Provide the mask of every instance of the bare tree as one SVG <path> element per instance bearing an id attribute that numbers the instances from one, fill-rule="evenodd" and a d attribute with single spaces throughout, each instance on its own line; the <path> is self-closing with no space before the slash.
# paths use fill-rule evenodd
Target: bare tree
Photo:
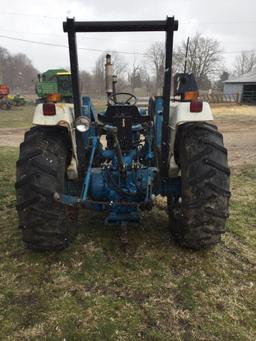
<path id="1" fill-rule="evenodd" d="M 242 51 L 241 54 L 236 57 L 234 68 L 234 74 L 235 76 L 239 76 L 250 72 L 253 71 L 256 67 L 256 53 L 254 52 L 250 52 Z"/>
<path id="2" fill-rule="evenodd" d="M 221 53 L 220 43 L 218 41 L 208 37 L 203 37 L 198 32 L 195 36 L 190 39 L 187 62 L 187 72 L 190 72 L 194 74 L 200 87 L 206 84 L 209 84 L 208 80 L 216 77 L 219 73 L 222 67 L 222 63 L 223 59 Z M 175 50 L 174 69 L 180 72 L 183 72 L 185 61 L 186 47 L 186 43 L 184 40 L 181 45 Z"/>
<path id="3" fill-rule="evenodd" d="M 31 61 L 25 54 L 19 53 L 13 57 L 13 70 L 12 70 L 14 74 L 10 79 L 15 80 L 15 84 L 17 91 L 31 90 L 34 87 L 33 80 L 35 80 L 37 76 L 38 72 L 33 66 Z"/>
<path id="4" fill-rule="evenodd" d="M 93 73 L 94 93 L 98 95 L 104 94 L 105 87 L 105 83 L 104 66 L 104 55 L 102 55 L 96 60 L 95 65 L 93 72 Z"/>
<path id="5" fill-rule="evenodd" d="M 92 85 L 92 75 L 88 72 L 84 70 L 82 70 L 79 75 L 80 85 L 80 89 L 82 94 L 87 94 L 87 95 L 92 93 L 93 92 Z"/>
<path id="6" fill-rule="evenodd" d="M 215 83 L 215 85 L 214 83 L 216 89 L 220 91 L 223 91 L 223 87 L 224 81 L 228 80 L 229 78 L 229 72 L 228 72 L 224 70 L 219 76 L 219 78 Z"/>
<path id="7" fill-rule="evenodd" d="M 143 87 L 145 87 L 147 93 L 147 97 L 148 96 L 154 95 L 154 85 L 151 78 L 149 73 L 146 67 L 145 66 L 141 68 L 140 72 L 142 84 Z"/>
<path id="8" fill-rule="evenodd" d="M 158 42 L 153 43 L 147 51 L 146 54 L 146 59 L 149 65 L 153 68 L 154 72 L 155 82 L 155 91 L 157 92 L 163 85 L 164 74 L 165 60 L 165 50 L 164 43 L 162 42 L 156 41 Z"/>
<path id="9" fill-rule="evenodd" d="M 128 79 L 133 93 L 136 87 L 141 87 L 142 80 L 141 79 L 141 65 L 138 63 L 137 62 L 136 58 L 134 58 L 132 66 L 131 71 L 128 75 Z"/>
<path id="10" fill-rule="evenodd" d="M 112 51 L 114 52 L 111 52 L 112 61 L 113 65 L 113 72 L 116 76 L 120 78 L 124 77 L 125 72 L 126 74 L 127 68 L 127 63 L 123 57 L 123 56 L 118 53 L 118 52 Z"/>
<path id="11" fill-rule="evenodd" d="M 8 60 L 10 57 L 10 55 L 7 49 L 0 47 L 0 83 L 2 83 L 4 82 L 6 78 L 6 74 L 5 70 L 6 66 L 7 66 Z"/>
<path id="12" fill-rule="evenodd" d="M 33 81 L 36 79 L 38 71 L 34 67 L 30 59 L 24 54 L 11 55 L 5 48 L 0 47 L 0 82 L 5 83 L 10 87 L 11 91 L 15 92 L 18 91 L 33 91 L 34 85 Z"/>

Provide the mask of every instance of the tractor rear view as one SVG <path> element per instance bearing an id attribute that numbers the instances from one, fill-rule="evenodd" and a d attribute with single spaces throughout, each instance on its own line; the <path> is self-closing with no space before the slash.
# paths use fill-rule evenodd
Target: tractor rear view
<path id="1" fill-rule="evenodd" d="M 229 188 L 229 169 L 227 163 L 227 151 L 223 144 L 223 138 L 216 126 L 212 124 L 213 118 L 209 104 L 198 99 L 198 90 L 193 76 L 185 73 L 177 75 L 174 82 L 174 100 L 170 100 L 173 41 L 173 34 L 178 28 L 178 23 L 172 16 L 163 21 L 87 22 L 77 22 L 73 19 L 68 19 L 64 24 L 64 30 L 68 35 L 73 94 L 73 103 L 45 102 L 37 105 L 33 121 L 34 127 L 25 134 L 25 139 L 20 148 L 20 156 L 17 162 L 17 178 L 16 187 L 19 222 L 24 241 L 29 248 L 39 250 L 59 250 L 68 246 L 76 236 L 78 209 L 90 209 L 106 212 L 105 223 L 121 227 L 123 242 L 127 242 L 127 228 L 131 223 L 140 223 L 140 210 L 150 211 L 154 205 L 157 196 L 167 197 L 167 210 L 169 214 L 169 227 L 172 238 L 181 246 L 196 249 L 207 248 L 219 242 L 225 230 L 225 223 L 228 216 Z M 97 113 L 89 97 L 80 98 L 76 32 L 125 32 L 127 31 L 164 31 L 166 35 L 166 53 L 163 95 L 149 99 L 149 110 L 137 107 L 137 98 L 131 93 L 117 93 L 113 84 L 111 56 L 107 54 L 106 67 L 107 108 L 104 112 Z"/>

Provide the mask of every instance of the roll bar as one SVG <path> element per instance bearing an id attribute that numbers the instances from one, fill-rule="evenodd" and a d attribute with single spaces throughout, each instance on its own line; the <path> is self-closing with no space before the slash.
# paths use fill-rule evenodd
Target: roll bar
<path id="1" fill-rule="evenodd" d="M 83 21 L 75 22 L 71 25 L 74 27 L 75 32 L 124 32 L 147 31 L 167 31 L 167 23 L 168 17 L 167 20 L 161 21 L 108 21 L 104 22 L 100 21 L 87 21 L 89 22 Z M 66 19 L 68 21 L 63 23 L 63 28 L 64 32 L 69 32 L 71 27 L 70 26 L 70 19 Z M 169 19 L 173 19 L 173 23 L 172 23 L 174 31 L 178 29 L 178 21 L 171 18 Z"/>

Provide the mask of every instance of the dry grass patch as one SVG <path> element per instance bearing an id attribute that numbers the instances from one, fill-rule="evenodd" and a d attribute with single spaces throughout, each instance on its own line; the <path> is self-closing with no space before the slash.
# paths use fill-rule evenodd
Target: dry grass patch
<path id="1" fill-rule="evenodd" d="M 252 117 L 256 118 L 256 106 L 242 105 L 229 105 L 215 104 L 211 104 L 211 107 L 213 112 L 216 117 L 217 118 L 222 115 L 226 115 L 224 116 L 227 117 L 232 116 L 237 118 L 239 116 Z"/>

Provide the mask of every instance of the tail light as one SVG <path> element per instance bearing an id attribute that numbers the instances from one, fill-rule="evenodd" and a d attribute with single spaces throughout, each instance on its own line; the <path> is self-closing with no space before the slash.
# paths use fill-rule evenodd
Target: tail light
<path id="1" fill-rule="evenodd" d="M 44 103 L 43 106 L 43 115 L 48 116 L 52 116 L 56 115 L 56 109 L 55 104 L 51 103 Z"/>
<path id="2" fill-rule="evenodd" d="M 193 101 L 191 102 L 190 103 L 190 112 L 194 113 L 201 112 L 202 112 L 203 108 L 203 102 L 201 101 Z"/>

